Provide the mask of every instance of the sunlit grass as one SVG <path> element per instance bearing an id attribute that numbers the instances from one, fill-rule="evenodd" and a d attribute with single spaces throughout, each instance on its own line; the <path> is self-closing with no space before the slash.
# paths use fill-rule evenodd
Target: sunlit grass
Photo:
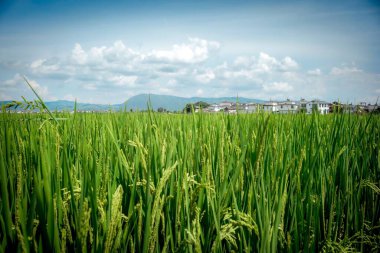
<path id="1" fill-rule="evenodd" d="M 44 120 L 48 115 L 15 114 L 3 112 L 0 117 L 0 243 L 2 252 L 36 251 L 123 252 L 213 252 L 336 251 L 377 251 L 380 244 L 380 160 L 379 156 L 380 120 L 377 116 L 339 115 L 271 115 L 261 114 L 239 115 L 213 114 L 172 115 L 151 113 L 56 114 L 54 118 L 68 118 L 58 123 Z"/>

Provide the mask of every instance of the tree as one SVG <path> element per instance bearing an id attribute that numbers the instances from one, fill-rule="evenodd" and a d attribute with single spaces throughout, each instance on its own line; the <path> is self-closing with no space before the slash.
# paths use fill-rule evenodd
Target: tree
<path id="1" fill-rule="evenodd" d="M 195 108 L 199 108 L 203 109 L 208 107 L 211 106 L 207 103 L 202 101 L 199 101 L 195 103 L 194 106 Z"/>
<path id="2" fill-rule="evenodd" d="M 194 109 L 194 111 L 197 109 L 202 109 L 206 108 L 210 106 L 208 103 L 201 101 L 197 101 L 199 102 L 186 104 L 185 109 L 184 107 L 183 112 L 187 113 L 191 113 Z"/>
<path id="3" fill-rule="evenodd" d="M 191 113 L 192 112 L 194 107 L 192 103 L 188 103 L 190 104 L 186 104 L 185 109 L 184 107 L 183 112 L 187 113 Z"/>
<path id="4" fill-rule="evenodd" d="M 165 108 L 161 107 L 160 107 L 156 110 L 160 113 L 162 113 L 167 111 Z"/>

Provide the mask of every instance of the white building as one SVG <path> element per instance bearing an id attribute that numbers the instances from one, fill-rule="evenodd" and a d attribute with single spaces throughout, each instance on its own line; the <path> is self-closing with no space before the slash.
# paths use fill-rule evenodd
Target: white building
<path id="1" fill-rule="evenodd" d="M 255 103 L 249 103 L 245 104 L 245 111 L 248 113 L 255 113 L 259 111 L 259 105 Z"/>
<path id="2" fill-rule="evenodd" d="M 277 109 L 278 113 L 286 114 L 289 113 L 297 113 L 298 111 L 298 106 L 295 101 L 286 100 L 288 101 L 280 102 L 278 104 Z"/>
<path id="3" fill-rule="evenodd" d="M 374 105 L 368 104 L 366 107 L 367 111 L 370 112 L 378 110 L 379 106 L 378 107 L 377 103 Z"/>
<path id="4" fill-rule="evenodd" d="M 210 112 L 218 112 L 223 108 L 218 104 L 211 104 L 211 105 L 207 107 L 205 111 Z"/>
<path id="5" fill-rule="evenodd" d="M 358 108 L 359 107 L 352 104 L 347 104 L 343 106 L 343 112 L 348 113 L 353 113 L 357 112 Z"/>
<path id="6" fill-rule="evenodd" d="M 306 113 L 307 111 L 307 103 L 309 102 L 304 99 L 301 99 L 298 103 L 298 109 L 301 113 L 302 112 Z"/>
<path id="7" fill-rule="evenodd" d="M 269 101 L 271 102 L 267 102 L 263 104 L 263 111 L 265 112 L 274 113 L 278 112 L 278 104 L 277 102 Z"/>
<path id="8" fill-rule="evenodd" d="M 306 110 L 307 114 L 311 114 L 314 111 L 318 112 L 321 114 L 328 114 L 329 112 L 329 103 L 324 101 L 317 100 L 313 100 L 306 103 Z"/>
<path id="9" fill-rule="evenodd" d="M 230 107 L 234 104 L 232 102 L 224 101 L 220 103 L 219 102 L 219 107 L 221 107 L 221 109 L 228 107 Z"/>

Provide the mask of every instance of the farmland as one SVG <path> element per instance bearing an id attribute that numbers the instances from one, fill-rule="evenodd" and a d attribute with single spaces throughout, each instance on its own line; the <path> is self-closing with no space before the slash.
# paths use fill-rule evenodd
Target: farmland
<path id="1" fill-rule="evenodd" d="M 127 113 L 119 112 L 98 114 L 62 113 L 54 116 L 67 119 L 56 122 L 47 119 L 46 114 L 18 114 L 2 112 L 0 118 L 0 252 L 116 252 L 265 252 L 380 251 L 380 117 L 373 115 L 351 115 L 347 114 L 317 115 L 222 114 L 203 114 L 175 115 L 152 113 Z"/>

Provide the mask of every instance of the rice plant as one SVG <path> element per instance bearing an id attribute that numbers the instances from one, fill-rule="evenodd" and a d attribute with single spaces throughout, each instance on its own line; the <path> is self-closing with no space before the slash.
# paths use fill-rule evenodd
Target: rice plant
<path id="1" fill-rule="evenodd" d="M 3 109 L 0 120 L 0 252 L 251 252 L 349 252 L 353 251 L 376 252 L 380 250 L 380 118 L 374 115 L 281 115 L 253 114 L 246 115 L 206 114 L 174 115 L 149 113 L 68 113 L 14 114 Z M 67 118 L 63 121 L 49 120 L 42 124 L 47 119 Z"/>

